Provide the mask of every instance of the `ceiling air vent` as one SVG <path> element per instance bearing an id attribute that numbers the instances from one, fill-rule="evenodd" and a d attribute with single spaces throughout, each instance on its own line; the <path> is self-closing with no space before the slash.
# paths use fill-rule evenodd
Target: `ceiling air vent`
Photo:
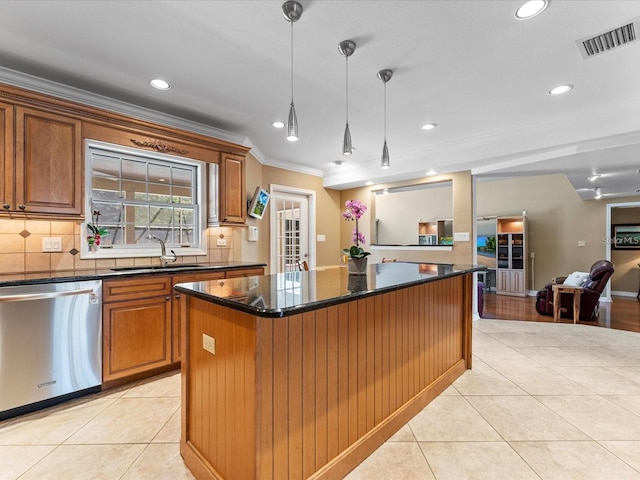
<path id="1" fill-rule="evenodd" d="M 584 38 L 576 41 L 576 45 L 583 59 L 590 58 L 633 42 L 637 40 L 637 33 L 640 28 L 640 16 L 626 24 L 596 35 Z"/>

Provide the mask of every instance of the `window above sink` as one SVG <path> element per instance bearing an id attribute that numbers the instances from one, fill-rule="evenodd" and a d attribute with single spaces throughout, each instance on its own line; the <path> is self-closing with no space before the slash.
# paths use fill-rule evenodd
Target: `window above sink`
<path id="1" fill-rule="evenodd" d="M 108 232 L 100 236 L 100 247 L 92 252 L 88 242 L 82 242 L 81 252 L 82 258 L 152 257 L 158 255 L 159 247 L 156 241 L 149 239 L 149 233 L 161 238 L 167 247 L 175 251 L 178 256 L 205 255 L 207 250 L 205 230 L 206 226 L 206 163 L 196 160 L 91 140 L 86 140 L 85 145 L 86 173 L 86 188 L 85 211 L 86 221 Z"/>

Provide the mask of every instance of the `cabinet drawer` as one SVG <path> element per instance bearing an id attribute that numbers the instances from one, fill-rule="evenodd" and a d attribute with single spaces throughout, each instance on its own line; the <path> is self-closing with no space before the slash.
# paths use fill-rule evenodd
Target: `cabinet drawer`
<path id="1" fill-rule="evenodd" d="M 124 280 L 103 281 L 103 303 L 107 303 L 117 301 L 132 300 L 157 296 L 170 295 L 171 291 L 171 278 L 168 276 L 156 276 L 152 277 L 140 277 Z"/>

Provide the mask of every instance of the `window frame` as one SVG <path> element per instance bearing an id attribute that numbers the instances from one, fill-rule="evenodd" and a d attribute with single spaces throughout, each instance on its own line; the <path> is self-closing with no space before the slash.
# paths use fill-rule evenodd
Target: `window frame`
<path id="1" fill-rule="evenodd" d="M 93 159 L 92 154 L 103 152 L 110 154 L 133 156 L 143 159 L 158 160 L 180 166 L 190 166 L 196 169 L 194 189 L 195 223 L 193 236 L 195 245 L 189 247 L 167 246 L 167 250 L 173 250 L 178 257 L 189 256 L 207 255 L 208 251 L 206 230 L 207 226 L 207 166 L 206 162 L 168 154 L 94 140 L 86 138 L 84 147 L 85 157 L 84 163 L 85 169 L 85 175 L 84 222 L 81 226 L 80 251 L 80 259 L 102 259 L 156 257 L 160 255 L 160 244 L 138 245 L 118 245 L 100 248 L 91 252 L 87 240 L 87 224 L 92 222 L 93 187 L 92 183 L 93 171 Z"/>

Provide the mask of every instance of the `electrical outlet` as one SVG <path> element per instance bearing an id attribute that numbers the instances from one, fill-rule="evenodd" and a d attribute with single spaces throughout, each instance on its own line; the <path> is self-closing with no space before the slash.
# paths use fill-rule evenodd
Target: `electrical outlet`
<path id="1" fill-rule="evenodd" d="M 584 240 L 579 240 L 578 243 L 578 247 L 585 247 L 586 245 L 586 241 Z"/>
<path id="2" fill-rule="evenodd" d="M 209 336 L 205 334 L 203 334 L 203 349 L 215 355 L 216 351 L 215 342 L 215 338 Z"/>
<path id="3" fill-rule="evenodd" d="M 218 238 L 216 241 L 216 245 L 219 247 L 227 246 L 226 245 L 226 239 L 224 238 Z"/>

